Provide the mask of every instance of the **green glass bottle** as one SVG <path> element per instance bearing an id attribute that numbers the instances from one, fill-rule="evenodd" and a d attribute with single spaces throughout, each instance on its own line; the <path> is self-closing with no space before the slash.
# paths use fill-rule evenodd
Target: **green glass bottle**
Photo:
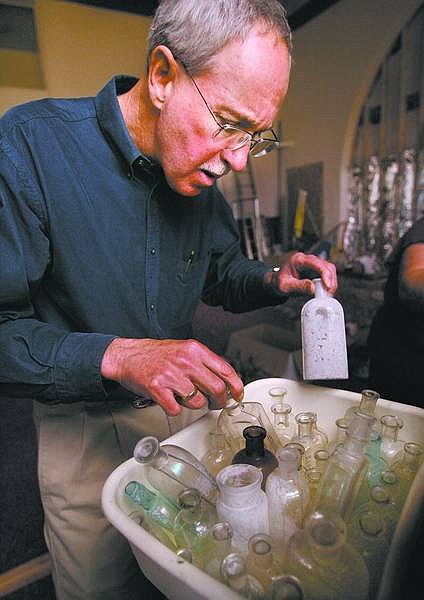
<path id="1" fill-rule="evenodd" d="M 125 494 L 134 502 L 145 510 L 153 522 L 168 530 L 173 530 L 174 526 L 174 522 L 179 510 L 170 500 L 158 492 L 153 492 L 142 484 L 136 481 L 130 481 L 125 488 Z"/>
<path id="2" fill-rule="evenodd" d="M 179 500 L 180 510 L 177 515 L 174 522 L 174 533 L 177 545 L 181 547 L 189 548 L 192 552 L 193 562 L 203 568 L 205 563 L 206 558 L 210 553 L 213 547 L 213 542 L 210 535 L 210 528 L 216 521 L 216 511 L 208 503 L 203 501 L 197 489 L 189 488 L 179 493 Z"/>

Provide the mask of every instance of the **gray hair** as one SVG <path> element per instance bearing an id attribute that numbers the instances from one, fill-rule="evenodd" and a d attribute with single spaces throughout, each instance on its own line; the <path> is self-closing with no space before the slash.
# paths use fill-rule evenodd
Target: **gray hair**
<path id="1" fill-rule="evenodd" d="M 284 40 L 291 54 L 292 48 L 291 32 L 287 19 L 285 10 L 278 0 L 161 0 L 155 14 L 150 29 L 148 54 L 149 58 L 153 49 L 159 45 L 166 45 L 193 76 L 211 66 L 215 54 L 233 39 L 245 40 L 255 23 L 263 24 L 264 31 L 275 31 L 276 35 Z"/>

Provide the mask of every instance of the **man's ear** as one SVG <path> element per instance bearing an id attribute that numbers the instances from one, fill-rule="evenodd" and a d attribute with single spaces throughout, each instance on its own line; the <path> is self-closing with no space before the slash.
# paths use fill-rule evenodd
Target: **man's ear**
<path id="1" fill-rule="evenodd" d="M 177 72 L 177 63 L 171 51 L 165 46 L 161 45 L 154 48 L 149 59 L 148 85 L 150 98 L 154 106 L 160 111 L 171 89 Z"/>

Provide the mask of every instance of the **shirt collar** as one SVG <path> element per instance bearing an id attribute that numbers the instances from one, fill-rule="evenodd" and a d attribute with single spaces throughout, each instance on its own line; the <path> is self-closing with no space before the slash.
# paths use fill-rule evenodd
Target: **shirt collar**
<path id="1" fill-rule="evenodd" d="M 118 149 L 127 164 L 129 173 L 133 176 L 137 176 L 141 169 L 145 174 L 152 175 L 158 170 L 159 165 L 146 156 L 142 154 L 132 140 L 122 115 L 117 96 L 126 92 L 134 86 L 137 82 L 137 78 L 129 76 L 120 75 L 111 79 L 95 98 L 95 103 L 98 122 L 104 134 Z"/>

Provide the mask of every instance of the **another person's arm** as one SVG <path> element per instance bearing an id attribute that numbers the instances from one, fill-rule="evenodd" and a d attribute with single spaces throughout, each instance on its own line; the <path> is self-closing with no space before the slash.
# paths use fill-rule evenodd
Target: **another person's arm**
<path id="1" fill-rule="evenodd" d="M 414 243 L 407 247 L 403 254 L 400 267 L 399 276 L 399 296 L 404 305 L 410 310 L 417 313 L 424 313 L 424 243 Z"/>

